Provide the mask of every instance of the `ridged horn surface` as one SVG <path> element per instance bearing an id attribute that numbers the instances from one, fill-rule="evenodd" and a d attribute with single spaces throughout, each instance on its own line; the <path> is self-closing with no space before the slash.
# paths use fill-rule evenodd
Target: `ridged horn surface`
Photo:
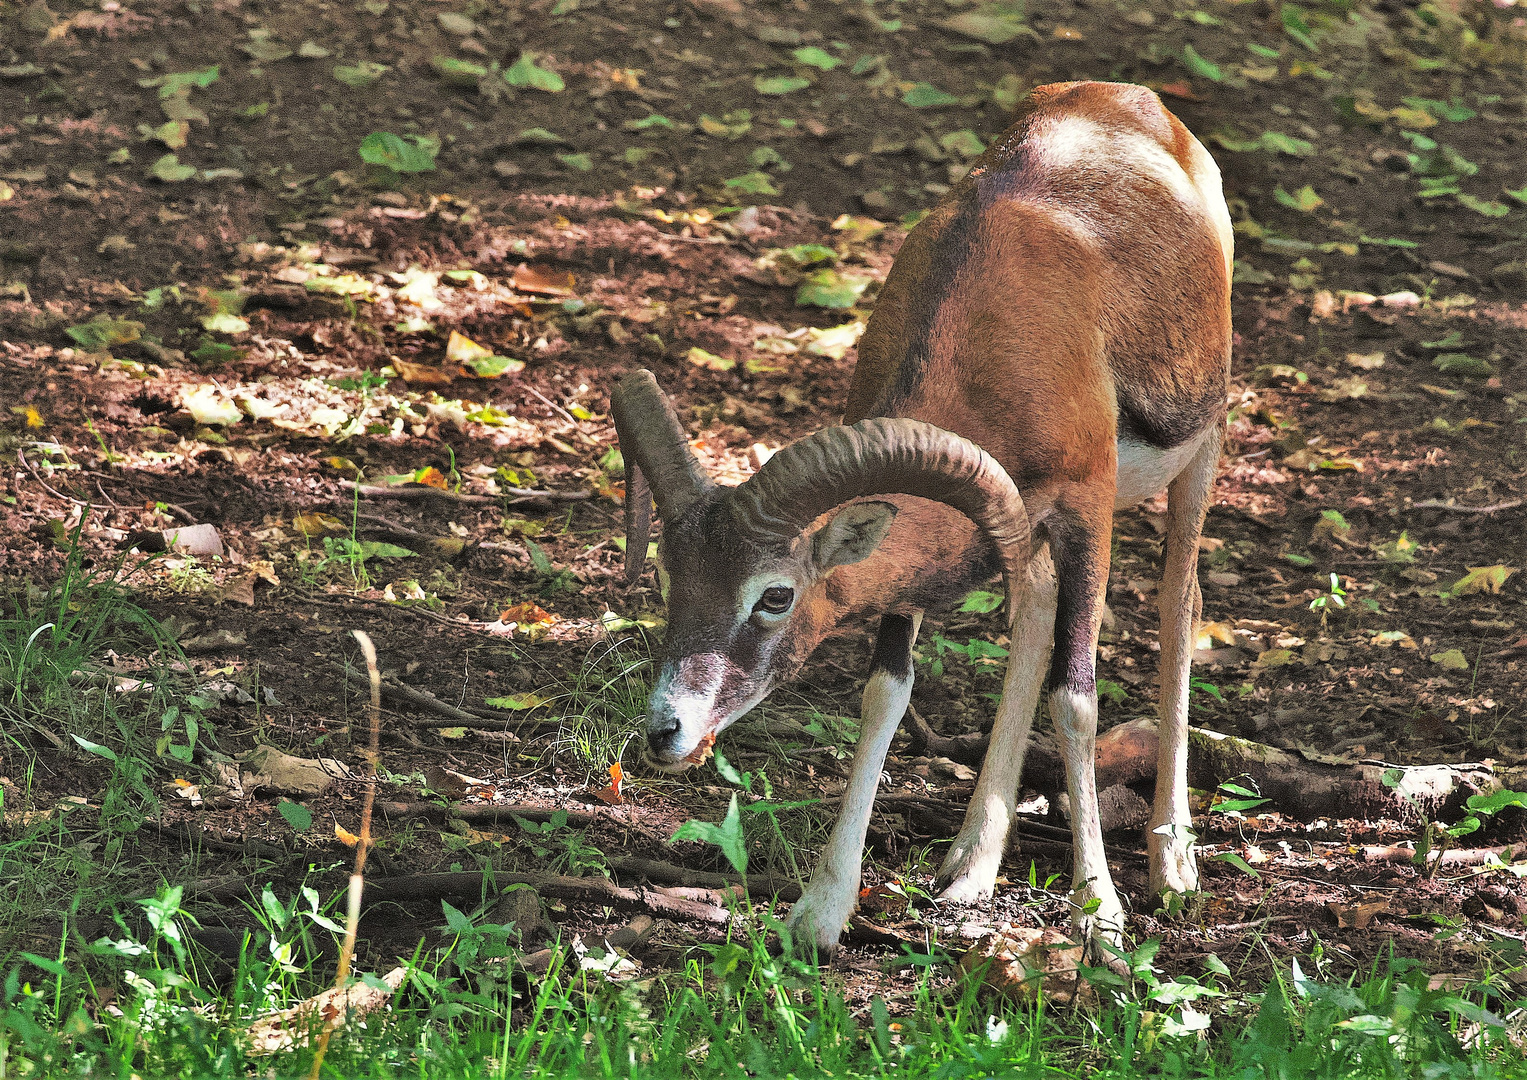
<path id="1" fill-rule="evenodd" d="M 735 523 L 742 535 L 760 544 L 787 543 L 820 515 L 852 499 L 882 494 L 905 494 L 937 501 L 960 511 L 978 525 L 1000 553 L 1010 602 L 1017 594 L 1030 553 L 1030 526 L 1022 497 L 1004 468 L 980 447 L 958 435 L 925 422 L 904 418 L 871 418 L 852 425 L 823 429 L 777 452 L 755 475 L 728 495 Z"/>
<path id="2" fill-rule="evenodd" d="M 652 500 L 656 500 L 658 515 L 667 522 L 679 517 L 693 501 L 715 487 L 691 449 L 676 413 L 649 370 L 640 369 L 623 378 L 611 395 L 611 411 L 626 469 L 624 512 L 626 537 L 625 567 L 627 583 L 634 582 L 643 568 L 652 522 Z"/>

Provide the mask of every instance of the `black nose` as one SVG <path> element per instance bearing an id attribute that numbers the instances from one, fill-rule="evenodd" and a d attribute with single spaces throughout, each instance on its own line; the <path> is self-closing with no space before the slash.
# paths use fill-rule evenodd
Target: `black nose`
<path id="1" fill-rule="evenodd" d="M 681 725 L 676 717 L 664 723 L 655 724 L 649 721 L 646 737 L 648 745 L 655 748 L 667 746 L 679 735 Z"/>

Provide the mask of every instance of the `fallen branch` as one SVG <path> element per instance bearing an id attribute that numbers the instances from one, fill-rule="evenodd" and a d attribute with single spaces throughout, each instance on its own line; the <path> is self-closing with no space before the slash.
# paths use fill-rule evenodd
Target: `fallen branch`
<path id="1" fill-rule="evenodd" d="M 518 818 L 541 823 L 548 822 L 559 814 L 565 814 L 566 823 L 577 828 L 589 827 L 602 817 L 606 820 L 618 820 L 611 814 L 602 815 L 586 811 L 507 804 L 443 805 L 431 802 L 386 801 L 378 803 L 377 811 L 391 820 L 423 819 L 438 823 L 454 818 L 476 825 L 508 825 Z"/>
<path id="2" fill-rule="evenodd" d="M 1189 728 L 1188 773 L 1189 785 L 1210 791 L 1231 780 L 1253 788 L 1278 809 L 1302 820 L 1372 816 L 1404 817 L 1418 806 L 1433 816 L 1459 808 L 1469 795 L 1527 785 L 1527 767 L 1500 769 L 1482 763 L 1406 766 L 1370 761 L 1347 764 L 1312 760 L 1293 752 L 1199 728 Z M 1143 718 L 1113 727 L 1098 736 L 1096 762 L 1098 789 L 1154 779 L 1159 742 L 1156 722 Z M 1025 760 L 1022 783 L 1045 792 L 1062 789 L 1063 771 L 1058 753 L 1044 742 L 1032 743 Z M 942 742 L 973 756 L 976 740 L 963 737 Z M 909 710 L 909 721 L 926 729 L 927 724 Z"/>
<path id="3" fill-rule="evenodd" d="M 695 870 L 659 861 L 635 857 L 610 857 L 605 860 L 610 868 L 617 876 L 631 876 L 670 886 L 697 887 L 715 890 L 731 889 L 745 887 L 748 895 L 754 898 L 767 900 L 777 897 L 792 903 L 800 897 L 800 887 L 792 881 L 764 875 L 751 875 L 744 879 L 736 875 Z"/>
<path id="4" fill-rule="evenodd" d="M 1157 739 L 1154 720 L 1136 720 L 1110 728 L 1098 737 L 1095 760 L 1099 790 L 1118 784 L 1130 784 L 1155 776 Z M 970 734 L 953 737 L 941 736 L 910 706 L 905 717 L 914 753 L 945 757 L 978 769 L 982 764 L 989 740 L 988 734 Z M 1049 794 L 1065 790 L 1064 765 L 1061 755 L 1047 739 L 1036 737 L 1031 739 L 1025 755 L 1021 784 Z"/>
<path id="5" fill-rule="evenodd" d="M 1434 851 L 1428 853 L 1428 863 L 1456 866 L 1478 866 L 1494 861 L 1509 863 L 1527 854 L 1527 842 L 1509 845 L 1484 848 L 1451 848 L 1441 851 L 1440 856 Z M 1415 863 L 1416 849 L 1403 845 L 1386 845 L 1382 846 L 1365 846 L 1363 850 L 1364 858 L 1370 861 L 1377 861 L 1408 864 Z"/>
<path id="6" fill-rule="evenodd" d="M 537 875 L 487 871 L 422 874 L 366 882 L 364 900 L 369 903 L 438 900 L 445 897 L 479 895 L 486 883 L 501 888 L 513 885 L 531 885 L 544 896 L 570 901 L 596 904 L 623 910 L 644 911 L 657 917 L 722 925 L 730 922 L 731 914 L 725 907 L 675 894 L 667 889 L 651 887 L 625 888 L 605 878 Z"/>

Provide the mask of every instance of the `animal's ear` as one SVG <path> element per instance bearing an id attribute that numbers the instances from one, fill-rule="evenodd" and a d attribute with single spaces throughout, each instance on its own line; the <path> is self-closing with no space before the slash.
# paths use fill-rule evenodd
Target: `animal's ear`
<path id="1" fill-rule="evenodd" d="M 851 504 L 838 513 L 813 536 L 812 557 L 818 572 L 823 573 L 836 566 L 856 563 L 867 557 L 881 543 L 899 509 L 893 503 L 874 501 Z"/>

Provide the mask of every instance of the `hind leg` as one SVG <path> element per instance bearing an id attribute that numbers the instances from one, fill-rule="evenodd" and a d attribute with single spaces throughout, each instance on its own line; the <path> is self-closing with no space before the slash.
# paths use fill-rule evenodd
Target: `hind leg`
<path id="1" fill-rule="evenodd" d="M 1159 588 L 1161 685 L 1158 765 L 1155 800 L 1147 840 L 1151 889 L 1158 893 L 1189 893 L 1198 889 L 1186 772 L 1190 664 L 1201 610 L 1201 597 L 1197 574 L 1198 545 L 1221 450 L 1222 431 L 1217 430 L 1210 435 L 1186 468 L 1169 484 L 1164 574 Z"/>
<path id="2" fill-rule="evenodd" d="M 1061 530 L 1052 530 L 1058 581 L 1055 645 L 1049 680 L 1051 715 L 1061 742 L 1072 821 L 1074 849 L 1073 921 L 1094 959 L 1108 959 L 1098 947 L 1099 939 L 1121 946 L 1124 922 L 1123 909 L 1109 872 L 1101 832 L 1095 771 L 1096 735 L 1098 714 L 1095 672 L 1095 655 L 1108 573 L 1111 504 L 1081 512 Z"/>

